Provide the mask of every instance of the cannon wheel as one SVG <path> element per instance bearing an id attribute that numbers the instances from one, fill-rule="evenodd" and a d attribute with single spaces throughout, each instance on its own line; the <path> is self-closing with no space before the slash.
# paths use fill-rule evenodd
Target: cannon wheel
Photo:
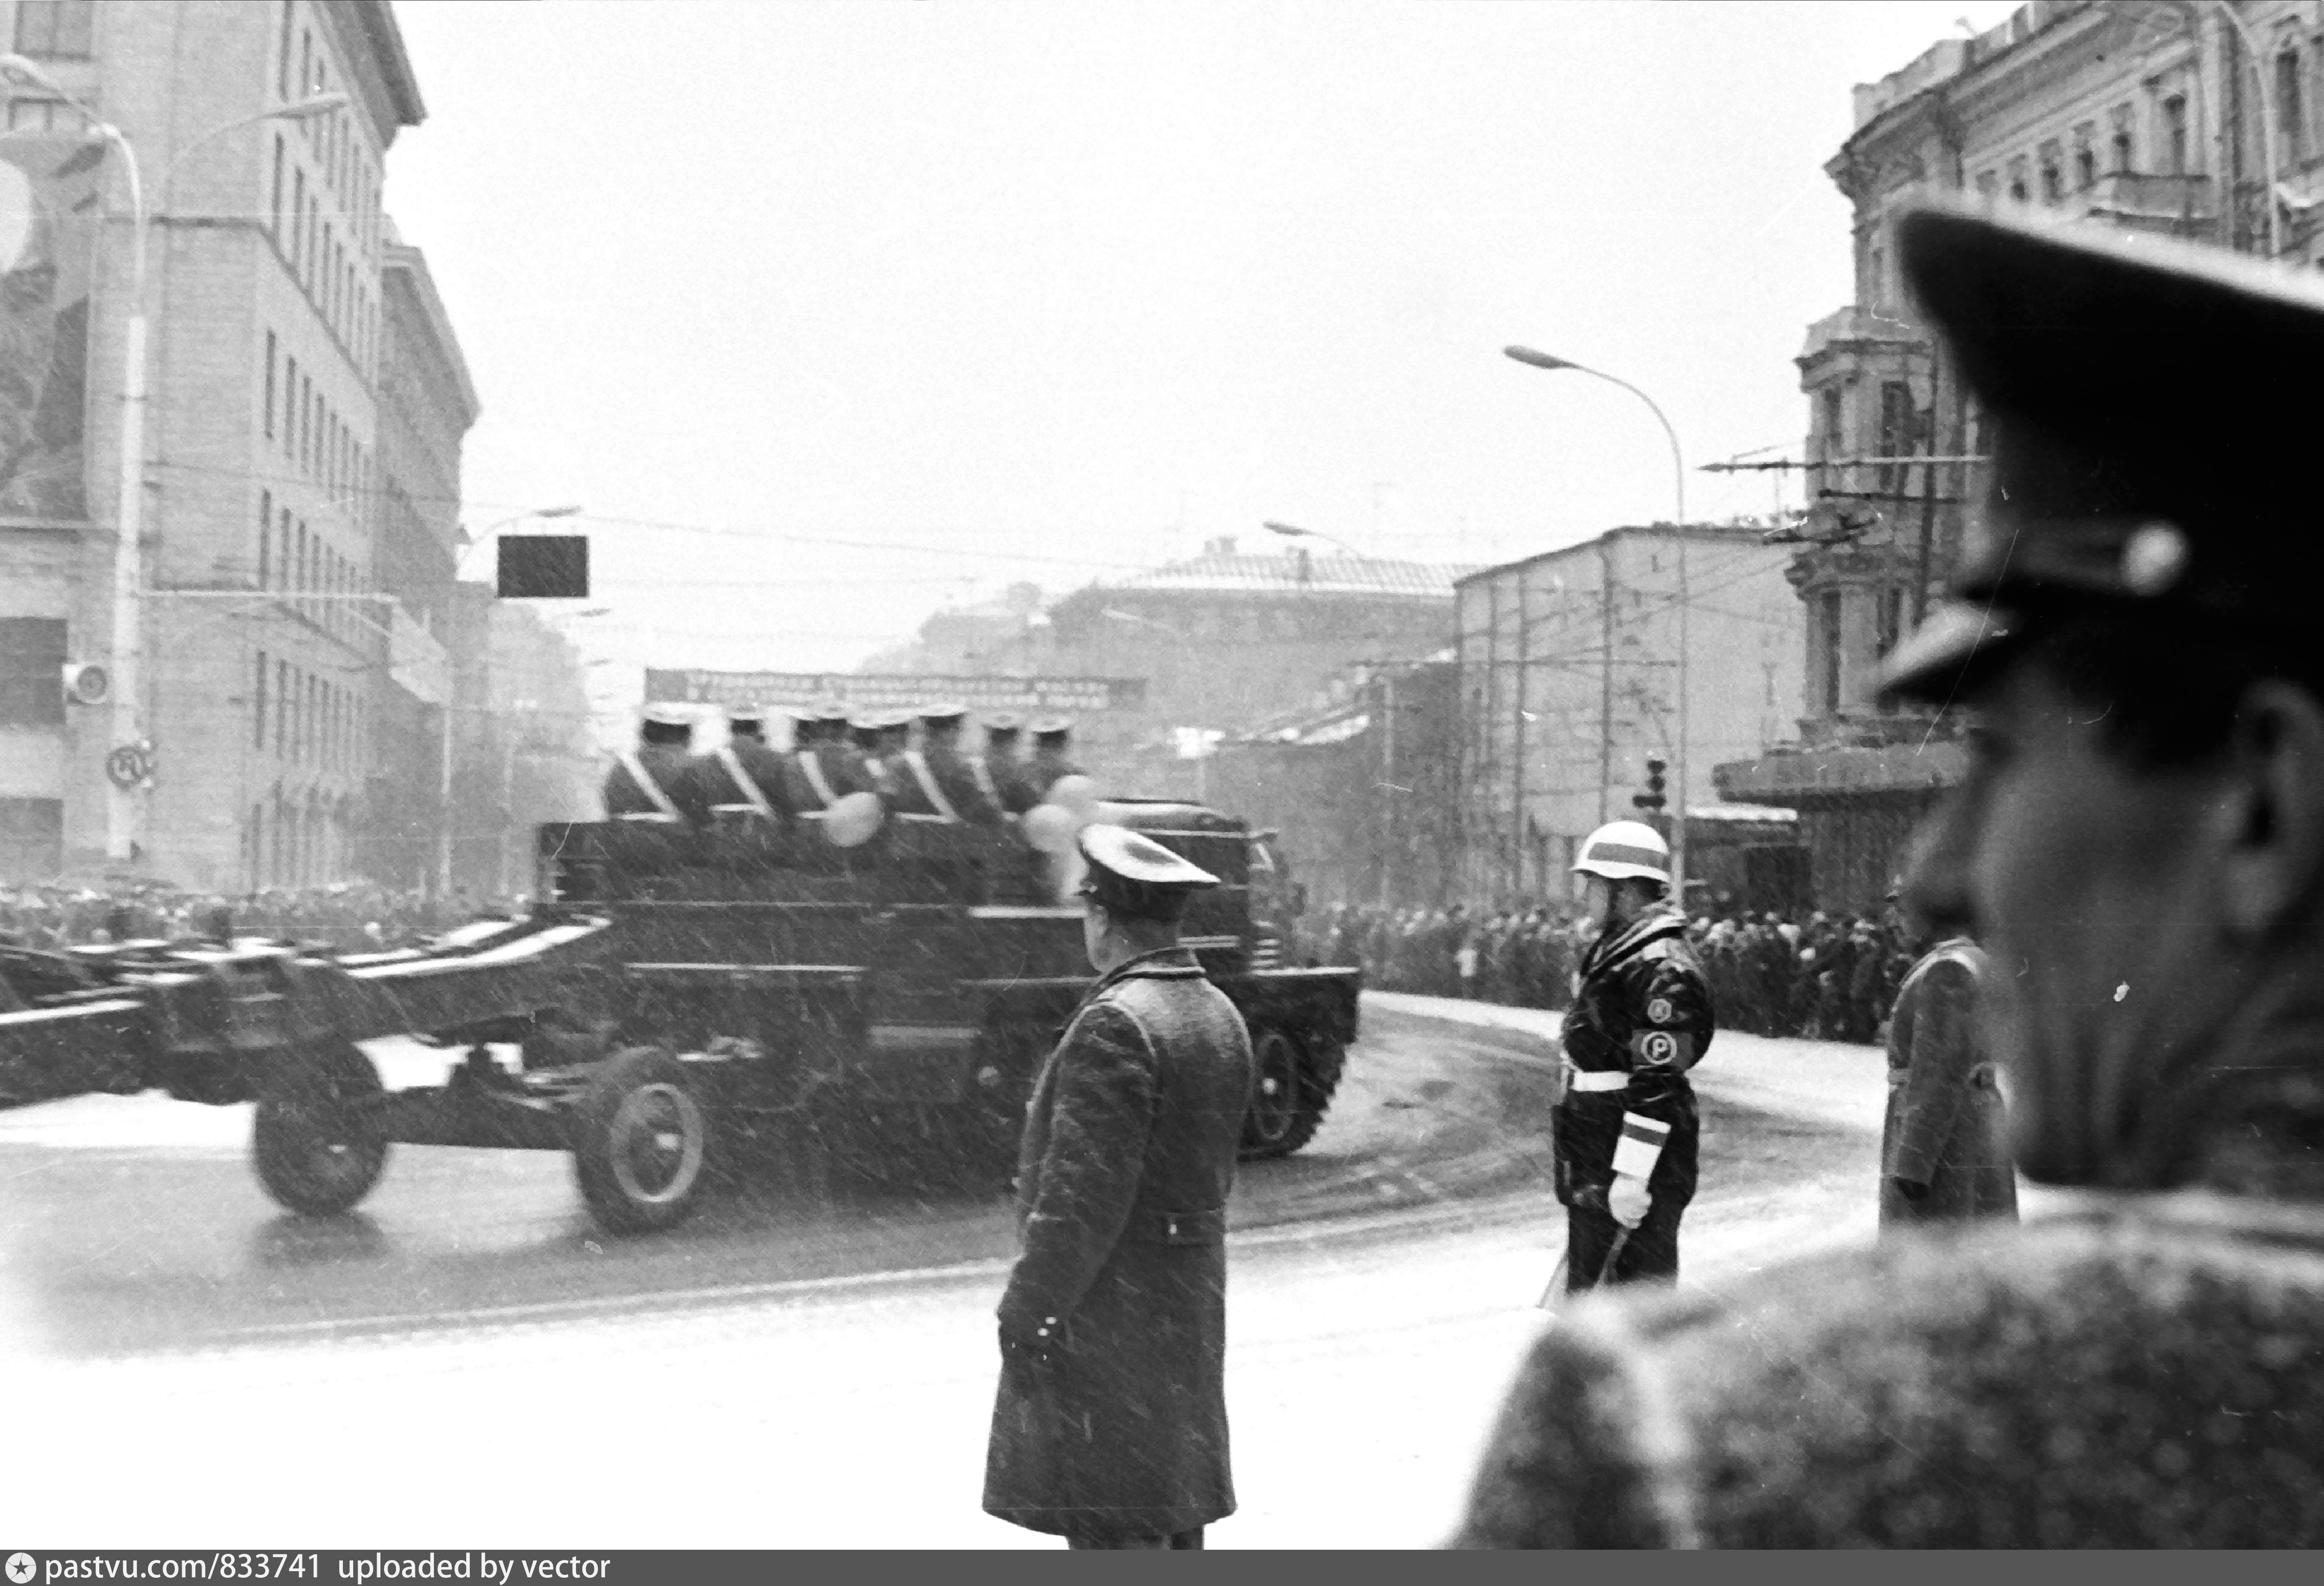
<path id="1" fill-rule="evenodd" d="M 576 1109 L 573 1150 L 576 1176 L 584 1200 L 600 1224 L 613 1232 L 643 1232 L 673 1227 L 693 1210 L 705 1181 L 709 1148 L 709 1115 L 697 1084 L 678 1058 L 656 1047 L 636 1047 L 617 1052 L 596 1068 Z"/>
<path id="2" fill-rule="evenodd" d="M 276 1066 L 261 1089 L 254 1120 L 253 1157 L 256 1173 L 270 1195 L 290 1211 L 325 1217 L 346 1212 L 362 1200 L 378 1181 L 388 1153 L 381 1113 L 384 1090 L 371 1060 L 351 1044 L 340 1043 L 295 1054 Z"/>
<path id="3" fill-rule="evenodd" d="M 1298 1039 L 1286 1029 L 1264 1026 L 1254 1032 L 1254 1067 L 1251 1096 L 1243 1128 L 1240 1154 L 1244 1159 L 1261 1159 L 1288 1155 L 1312 1137 L 1322 1118 L 1319 1111 L 1311 1121 L 1304 1116 L 1303 1052 Z"/>

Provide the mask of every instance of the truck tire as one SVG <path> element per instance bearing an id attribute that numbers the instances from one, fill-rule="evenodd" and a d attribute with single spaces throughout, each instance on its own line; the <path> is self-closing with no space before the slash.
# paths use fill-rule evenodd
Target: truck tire
<path id="1" fill-rule="evenodd" d="M 1240 1153 L 1244 1161 L 1286 1157 L 1306 1145 L 1319 1130 L 1339 1077 L 1341 1053 L 1336 1042 L 1318 1041 L 1311 1053 L 1309 1043 L 1289 1030 L 1269 1025 L 1254 1030 L 1254 1074 L 1251 1103 L 1245 1120 Z"/>
<path id="2" fill-rule="evenodd" d="M 634 1047 L 617 1052 L 595 1067 L 575 1111 L 572 1147 L 576 1183 L 595 1219 L 611 1233 L 650 1232 L 674 1226 L 693 1211 L 706 1181 L 710 1143 L 709 1114 L 695 1080 L 678 1058 L 657 1047 Z"/>
<path id="3" fill-rule="evenodd" d="M 252 1150 L 254 1169 L 268 1194 L 287 1209 L 310 1216 L 336 1216 L 357 1204 L 377 1183 L 388 1153 L 381 1112 L 385 1093 L 373 1063 L 359 1048 L 344 1042 L 290 1054 L 264 1080 L 254 1112 Z"/>

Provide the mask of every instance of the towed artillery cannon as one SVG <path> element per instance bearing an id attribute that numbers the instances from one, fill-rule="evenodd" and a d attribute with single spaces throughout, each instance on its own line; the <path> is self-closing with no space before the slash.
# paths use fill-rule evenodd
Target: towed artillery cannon
<path id="1" fill-rule="evenodd" d="M 569 1151 L 583 1199 L 602 1226 L 625 1233 L 669 1227 L 690 1213 L 715 1171 L 802 1135 L 865 1141 L 872 1151 L 941 1145 L 973 1182 L 997 1184 L 1013 1152 L 1034 1074 L 1094 978 L 1084 954 L 1079 908 L 1042 903 L 1022 880 L 1035 859 L 1013 835 L 960 825 L 899 824 L 859 848 L 840 848 L 811 830 L 739 818 L 706 829 L 626 819 L 540 827 L 538 903 L 525 918 L 479 920 L 419 949 L 343 957 L 272 942 L 135 944 L 58 954 L 0 949 L 0 1105 L 91 1092 L 150 1090 L 213 1105 L 254 1101 L 253 1162 L 269 1194 L 293 1212 L 344 1213 L 371 1191 L 392 1144 Z M 1143 832 L 1222 878 L 1188 910 L 1184 937 L 1250 1026 L 1257 1070 L 1242 1143 L 1247 1158 L 1289 1155 L 1319 1130 L 1357 1030 L 1358 970 L 1274 967 L 1273 936 L 1250 909 L 1252 838 L 1241 821 L 1189 804 L 1120 800 L 1100 814 Z M 464 1052 L 443 1084 L 389 1092 L 359 1042 L 398 1034 Z"/>

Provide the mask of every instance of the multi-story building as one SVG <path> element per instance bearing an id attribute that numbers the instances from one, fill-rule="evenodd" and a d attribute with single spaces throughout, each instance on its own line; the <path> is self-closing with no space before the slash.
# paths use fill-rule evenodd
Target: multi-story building
<path id="1" fill-rule="evenodd" d="M 1665 761 L 1670 810 L 1707 804 L 1712 764 L 1723 757 L 1757 752 L 1783 735 L 1785 707 L 1800 688 L 1796 603 L 1784 578 L 1785 553 L 1765 545 L 1758 527 L 1659 524 L 1614 529 L 1588 541 L 1472 574 L 1457 586 L 1464 889 L 1471 899 L 1563 898 L 1569 891 L 1568 868 L 1583 836 L 1602 822 L 1636 816 L 1631 797 L 1646 784 L 1647 758 Z M 1681 669 L 1686 678 L 1686 755 L 1679 755 Z M 1682 642 L 1681 546 L 1685 546 L 1685 634 Z"/>
<path id="2" fill-rule="evenodd" d="M 1994 208 L 2186 239 L 2311 264 L 2324 251 L 2324 19 L 2293 0 L 2034 1 L 1983 35 L 1941 41 L 1898 72 L 1855 90 L 1855 131 L 1825 169 L 1854 205 L 1855 300 L 1812 326 L 1797 362 L 1809 406 L 1806 464 L 1812 502 L 1790 576 L 1807 608 L 1803 707 L 1796 741 L 1775 752 L 1719 768 L 1720 791 L 1733 799 L 1795 808 L 1812 862 L 1812 894 L 1826 909 L 1872 910 L 1895 880 L 1914 823 L 1962 767 L 1954 723 L 1877 705 L 1871 688 L 1882 656 L 1919 621 L 1947 573 L 1982 487 L 1979 417 L 1902 291 L 1892 234 L 1898 215 L 1926 194 L 1945 193 Z"/>
<path id="3" fill-rule="evenodd" d="M 451 631 L 450 604 L 461 541 L 459 518 L 462 439 L 479 416 L 480 404 L 449 320 L 420 250 L 401 243 L 391 227 L 383 266 L 382 360 L 377 388 L 379 476 L 371 501 L 375 586 L 390 597 L 389 669 L 374 689 L 371 770 L 365 803 L 364 870 L 374 881 L 405 886 L 441 884 L 445 816 L 442 799 L 456 736 L 450 733 L 451 677 L 445 639 Z"/>
<path id="4" fill-rule="evenodd" d="M 110 708 L 79 705 L 37 722 L 2 722 L 15 876 L 125 874 L 221 890 L 319 881 L 354 873 L 392 622 L 377 595 L 378 385 L 383 351 L 383 155 L 424 110 L 387 0 L 0 0 L 0 38 L 32 64 L 0 81 L 11 137 L 82 141 L 86 109 L 118 129 L 143 179 L 143 238 L 120 149 L 88 142 L 51 171 L 86 169 L 100 217 L 81 319 L 55 318 L 48 397 L 62 408 L 65 367 L 79 374 L 78 444 L 57 454 L 80 472 L 80 487 L 30 512 L 0 497 L 0 618 L 48 624 L 5 646 L 10 695 L 35 687 L 52 662 L 113 660 L 125 358 L 133 319 L 148 323 L 141 537 L 133 560 L 150 779 L 112 810 L 106 768 L 119 729 Z"/>
<path id="5" fill-rule="evenodd" d="M 930 618 L 918 645 L 867 661 L 867 668 L 1012 676 L 1074 676 L 1143 680 L 1142 704 L 1091 715 L 1075 724 L 1075 759 L 1112 788 L 1148 796 L 1194 797 L 1206 793 L 1208 752 L 1248 729 L 1288 713 L 1328 706 L 1335 680 L 1353 666 L 1418 661 L 1451 644 L 1453 581 L 1464 568 L 1292 549 L 1281 555 L 1252 555 L 1224 536 L 1208 542 L 1202 555 L 1083 587 L 1038 610 L 1026 585 L 993 605 Z"/>

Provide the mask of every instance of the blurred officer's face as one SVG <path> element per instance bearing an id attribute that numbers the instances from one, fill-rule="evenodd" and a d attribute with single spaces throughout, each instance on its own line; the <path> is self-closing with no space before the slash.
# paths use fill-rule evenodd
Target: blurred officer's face
<path id="1" fill-rule="evenodd" d="M 2143 1106 L 2169 1077 L 2204 1056 L 2260 972 L 2257 902 L 2279 886 L 2282 811 L 2268 812 L 2268 770 L 2233 751 L 2164 766 L 2135 762 L 2106 739 L 2107 708 L 2076 701 L 2049 664 L 2032 656 L 2008 664 L 1978 695 L 1965 780 L 1948 793 L 1917 838 L 1905 899 L 1940 933 L 1968 929 L 1990 954 L 1985 1016 L 1996 1055 L 2009 1065 L 2016 1158 L 2032 1177 L 2059 1184 L 2106 1183 Z M 2276 776 L 2310 774 L 2279 764 Z"/>
<path id="2" fill-rule="evenodd" d="M 1592 928 L 1603 928 L 1611 914 L 1615 890 L 1612 882 L 1604 877 L 1585 873 L 1582 903 L 1583 917 Z"/>

